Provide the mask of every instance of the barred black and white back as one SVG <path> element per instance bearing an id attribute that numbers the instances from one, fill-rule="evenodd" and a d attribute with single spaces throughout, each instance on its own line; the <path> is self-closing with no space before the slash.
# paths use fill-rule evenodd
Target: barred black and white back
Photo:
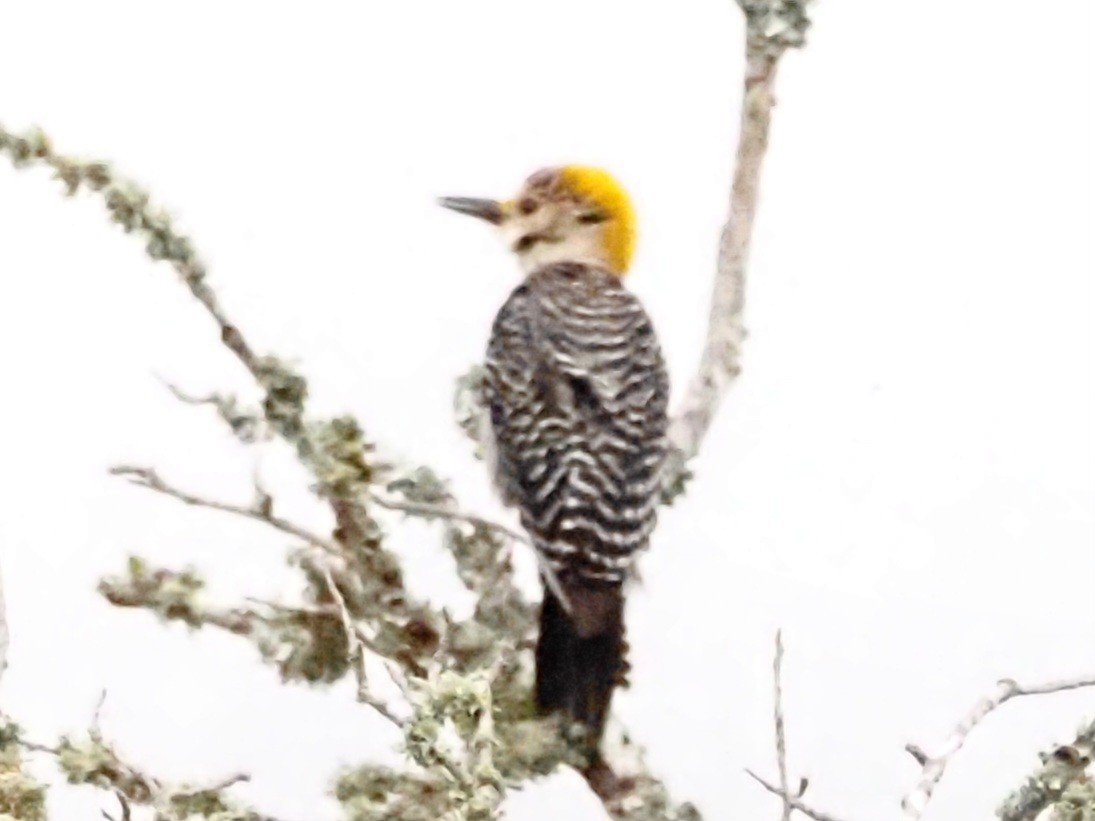
<path id="1" fill-rule="evenodd" d="M 627 676 L 623 584 L 638 552 L 646 546 L 655 523 L 662 465 L 666 454 L 668 379 L 652 323 L 636 297 L 625 289 L 616 273 L 582 262 L 555 262 L 534 270 L 512 294 L 497 315 L 488 348 L 486 390 L 491 419 L 496 480 L 505 499 L 518 507 L 523 525 L 555 576 L 545 581 L 536 654 L 536 701 L 544 712 L 562 711 L 586 728 L 587 752 L 595 761 L 613 691 Z"/>
<path id="2" fill-rule="evenodd" d="M 487 352 L 487 395 L 495 441 L 497 479 L 506 498 L 518 506 L 524 527 L 559 576 L 612 583 L 623 582 L 637 552 L 645 547 L 655 523 L 661 470 L 666 451 L 668 380 L 654 328 L 638 299 L 623 286 L 618 275 L 582 263 L 555 263 L 531 273 L 498 312 Z"/>

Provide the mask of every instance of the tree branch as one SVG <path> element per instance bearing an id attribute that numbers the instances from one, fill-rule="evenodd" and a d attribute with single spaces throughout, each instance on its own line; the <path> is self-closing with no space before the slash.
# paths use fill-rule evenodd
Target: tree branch
<path id="1" fill-rule="evenodd" d="M 834 821 L 831 817 L 822 812 L 804 804 L 802 800 L 809 783 L 807 779 L 801 779 L 796 791 L 792 793 L 790 789 L 786 757 L 786 737 L 785 722 L 782 703 L 782 664 L 784 652 L 781 629 L 776 631 L 773 667 L 773 720 L 775 732 L 775 745 L 779 778 L 779 786 L 771 784 L 751 770 L 746 769 L 747 774 L 783 801 L 782 821 L 790 821 L 793 810 L 798 810 L 819 821 Z"/>
<path id="2" fill-rule="evenodd" d="M 379 714 L 399 729 L 404 729 L 405 721 L 399 718 L 387 703 L 375 696 L 369 687 L 365 664 L 366 660 L 365 649 L 368 642 L 364 639 L 361 629 L 355 624 L 344 599 L 329 569 L 324 569 L 324 578 L 339 613 L 347 639 L 347 656 L 353 668 L 357 684 L 357 700 L 371 707 Z"/>
<path id="3" fill-rule="evenodd" d="M 526 534 L 514 530 L 479 516 L 463 513 L 447 505 L 388 499 L 374 493 L 370 493 L 370 499 L 380 507 L 427 519 L 435 518 L 455 522 L 459 522 L 496 533 L 509 540 L 523 544 L 533 549 L 540 575 L 567 612 L 570 612 L 570 601 L 558 579 L 556 572 Z"/>
<path id="4" fill-rule="evenodd" d="M 367 505 L 381 504 L 372 489 L 382 468 L 371 461 L 372 448 L 350 416 L 318 421 L 306 417 L 307 385 L 303 377 L 276 357 L 258 355 L 220 305 L 189 239 L 176 233 L 168 216 L 150 207 L 147 192 L 117 178 L 106 164 L 78 162 L 57 155 L 41 131 L 18 137 L 0 129 L 0 153 L 9 154 L 17 166 L 36 163 L 51 167 L 72 194 L 84 186 L 102 195 L 113 220 L 144 238 L 149 257 L 170 262 L 186 287 L 214 321 L 223 343 L 249 372 L 263 392 L 261 425 L 253 414 L 241 413 L 233 400 L 213 396 L 207 400 L 246 442 L 268 428 L 290 444 L 315 478 L 317 493 L 330 504 L 337 526 L 332 541 L 304 531 L 274 515 L 265 502 L 249 507 L 220 503 L 170 488 L 153 473 L 130 469 L 122 471 L 143 486 L 186 502 L 256 519 L 328 551 L 333 546 L 347 562 L 347 571 L 336 575 L 302 564 L 324 592 L 314 605 L 334 604 L 352 665 L 361 657 L 356 619 L 380 618 L 383 628 L 374 640 L 384 642 L 382 655 L 397 659 L 413 676 L 421 676 L 440 648 L 478 660 L 503 636 L 522 636 L 531 623 L 530 610 L 512 582 L 507 552 L 499 550 L 495 536 L 506 535 L 479 518 L 456 514 L 443 493 L 448 520 L 469 523 L 475 532 L 470 540 L 451 527 L 447 531 L 464 582 L 481 596 L 475 619 L 488 635 L 471 640 L 445 635 L 458 627 L 407 594 L 396 557 L 384 549 Z M 739 0 L 747 21 L 746 94 L 728 224 L 721 241 L 708 341 L 698 374 L 674 426 L 679 478 L 698 449 L 723 392 L 738 372 L 742 331 L 741 316 L 747 254 L 772 103 L 771 90 L 778 59 L 787 48 L 799 45 L 806 27 L 805 0 Z M 585 775 L 614 819 L 699 819 L 699 813 L 688 804 L 674 805 L 663 785 L 639 766 L 632 774 L 590 770 Z M 153 586 L 159 609 L 165 616 L 209 620 L 211 612 L 195 609 L 190 599 L 201 583 L 194 577 L 158 571 L 135 573 L 136 582 Z M 434 516 L 421 506 L 439 500 L 421 498 L 421 489 L 412 483 L 400 488 L 407 502 L 403 512 Z M 488 715 L 478 733 L 513 732 Z M 490 686 L 512 687 L 517 678 L 509 670 Z M 240 631 L 243 623 L 230 617 L 224 626 Z M 476 748 L 485 761 L 491 760 L 489 746 Z M 254 614 L 233 614 L 246 621 Z"/>
<path id="5" fill-rule="evenodd" d="M 844 821 L 846 820 L 815 808 L 803 802 L 800 796 L 796 797 L 780 787 L 769 782 L 751 770 L 746 769 L 746 773 L 769 792 L 778 797 L 784 802 L 784 806 L 800 812 L 817 821 Z"/>
<path id="6" fill-rule="evenodd" d="M 774 86 L 779 60 L 788 48 L 802 47 L 809 24 L 806 14 L 807 0 L 737 0 L 746 16 L 746 64 L 740 129 L 729 204 L 729 215 L 721 235 L 705 345 L 700 364 L 676 412 L 669 434 L 673 449 L 666 474 L 666 488 L 680 487 L 689 461 L 697 455 L 722 398 L 741 372 L 741 349 L 746 333 L 743 318 L 746 282 L 752 231 L 757 210 L 761 171 L 767 148 L 774 99 Z"/>
<path id="7" fill-rule="evenodd" d="M 782 821 L 790 821 L 792 811 L 787 770 L 785 724 L 782 705 L 782 667 L 783 651 L 782 634 L 780 630 L 776 633 L 773 669 L 774 695 L 774 716 L 775 738 L 780 788 L 784 796 L 784 806 L 782 816 Z"/>
<path id="8" fill-rule="evenodd" d="M 928 754 L 920 747 L 910 744 L 905 748 L 922 767 L 920 778 L 917 784 L 902 800 L 902 817 L 908 821 L 916 821 L 921 818 L 946 770 L 951 759 L 962 747 L 969 736 L 979 723 L 993 711 L 1012 699 L 1023 696 L 1049 694 L 1095 686 L 1095 678 L 1080 678 L 1024 687 L 1013 680 L 1007 679 L 1000 681 L 992 692 L 980 699 L 953 729 L 950 735 L 933 754 Z"/>
<path id="9" fill-rule="evenodd" d="M 1064 798 L 1070 786 L 1090 782 L 1087 771 L 1095 757 L 1095 721 L 1091 721 L 1081 728 L 1072 742 L 1040 755 L 1041 765 L 1026 781 L 1007 798 L 997 810 L 999 821 L 1034 821 L 1048 808 Z"/>
<path id="10" fill-rule="evenodd" d="M 237 773 L 207 785 L 175 784 L 150 775 L 123 759 L 101 733 L 99 715 L 103 702 L 102 696 L 98 702 L 84 741 L 63 736 L 54 747 L 23 739 L 20 729 L 11 725 L 5 728 L 0 746 L 17 745 L 29 751 L 47 754 L 53 758 L 70 783 L 88 785 L 113 792 L 120 802 L 123 820 L 130 817 L 130 804 L 152 807 L 160 821 L 185 821 L 196 818 L 223 818 L 227 821 L 250 819 L 254 821 L 276 821 L 267 816 L 236 806 L 221 794 L 230 787 L 251 780 L 247 773 Z"/>
<path id="11" fill-rule="evenodd" d="M 184 491 L 165 482 L 153 468 L 121 465 L 110 469 L 110 474 L 128 479 L 130 483 L 176 499 L 187 505 L 226 512 L 264 523 L 280 531 L 333 555 L 340 555 L 342 549 L 337 543 L 312 532 L 288 520 L 274 515 L 271 497 L 256 486 L 256 502 L 248 507 L 219 501 Z"/>
<path id="12" fill-rule="evenodd" d="M 1011 679 L 1001 680 L 992 692 L 979 700 L 955 727 L 951 734 L 933 755 L 916 745 L 908 744 L 905 749 L 921 767 L 920 780 L 900 803 L 904 821 L 919 821 L 944 775 L 951 758 L 961 749 L 969 735 L 987 715 L 1010 700 L 1023 696 L 1050 694 L 1095 686 L 1095 676 L 1024 686 Z M 1002 821 L 1033 821 L 1039 813 L 1063 795 L 1064 790 L 1091 762 L 1095 746 L 1095 721 L 1080 733 L 1073 745 L 1059 748 L 1044 760 L 1044 768 L 1037 773 L 1004 804 L 999 813 Z M 751 770 L 745 771 L 767 790 L 784 801 L 783 820 L 788 821 L 791 810 L 798 810 L 816 821 L 841 821 L 837 817 L 806 804 L 801 800 L 809 783 L 804 778 L 794 794 L 789 789 L 786 765 L 786 748 L 782 701 L 781 673 L 783 650 L 781 635 L 777 631 L 775 660 L 773 665 L 777 764 L 780 778 L 779 785 L 772 784 Z"/>

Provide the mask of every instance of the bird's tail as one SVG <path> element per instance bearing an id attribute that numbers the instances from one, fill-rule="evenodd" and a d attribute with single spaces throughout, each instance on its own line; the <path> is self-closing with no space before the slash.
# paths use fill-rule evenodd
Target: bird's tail
<path id="1" fill-rule="evenodd" d="M 536 653 L 536 702 L 542 712 L 561 712 L 587 729 L 584 740 L 588 753 L 595 754 L 603 734 L 613 690 L 625 682 L 627 666 L 623 616 L 624 599 L 621 584 L 586 584 L 564 584 L 567 606 L 545 584 L 540 621 L 540 629 Z"/>

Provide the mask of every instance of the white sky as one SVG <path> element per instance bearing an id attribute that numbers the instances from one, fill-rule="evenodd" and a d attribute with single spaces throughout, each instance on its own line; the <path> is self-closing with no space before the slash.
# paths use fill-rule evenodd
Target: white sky
<path id="1" fill-rule="evenodd" d="M 630 609 L 635 686 L 616 702 L 659 774 L 712 818 L 775 817 L 776 805 L 741 773 L 745 765 L 773 773 L 769 660 L 775 626 L 785 627 L 790 759 L 816 803 L 856 818 L 891 817 L 916 773 L 904 743 L 933 744 L 999 676 L 1035 681 L 1092 672 L 1095 611 L 1090 605 L 1095 533 L 1095 257 L 1093 5 L 1087 0 L 1061 0 L 1042 10 L 1017 0 L 831 0 L 818 6 L 809 49 L 785 59 L 749 284 L 746 370 L 711 432 L 691 495 L 664 515 Z M 518 275 L 486 229 L 436 208 L 437 194 L 506 195 L 535 167 L 565 161 L 605 163 L 634 191 L 644 230 L 632 284 L 655 318 L 678 388 L 696 363 L 737 126 L 742 24 L 731 0 L 666 3 L 593 0 L 354 3 L 84 3 L 43 0 L 5 8 L 0 36 L 0 117 L 9 129 L 41 124 L 64 152 L 108 158 L 151 189 L 196 239 L 224 301 L 256 346 L 295 357 L 311 378 L 317 411 L 354 411 L 378 441 L 455 479 L 468 507 L 504 518 L 450 413 L 452 380 L 479 357 L 494 313 Z M 246 769 L 255 781 L 240 793 L 290 821 L 337 817 L 326 791 L 334 768 L 388 753 L 395 733 L 353 702 L 347 685 L 324 692 L 282 686 L 247 645 L 226 636 L 163 628 L 145 614 L 111 610 L 93 591 L 134 550 L 169 565 L 197 564 L 223 599 L 294 590 L 281 539 L 252 524 L 181 507 L 105 476 L 118 461 L 154 465 L 179 484 L 246 502 L 256 464 L 288 513 L 323 523 L 285 453 L 237 447 L 209 411 L 180 407 L 155 379 L 160 374 L 195 392 L 249 386 L 166 266 L 152 266 L 89 197 L 66 202 L 44 174 L 15 173 L 0 163 L 0 342 L 3 376 L 0 548 L 13 640 L 2 705 L 40 739 L 85 727 L 101 687 L 109 691 L 103 726 L 125 754 L 170 778 L 212 777 Z M 1095 715 L 1093 691 L 1010 704 L 976 732 L 937 794 L 931 819 L 984 818 L 1036 763 L 1035 751 L 1068 738 L 1082 717 Z M 601 816 L 569 773 L 513 797 L 514 821 Z M 400 529 L 417 589 L 454 596 L 450 565 L 429 528 Z M 102 793 L 56 787 L 49 798 L 58 819 L 97 817 Z"/>

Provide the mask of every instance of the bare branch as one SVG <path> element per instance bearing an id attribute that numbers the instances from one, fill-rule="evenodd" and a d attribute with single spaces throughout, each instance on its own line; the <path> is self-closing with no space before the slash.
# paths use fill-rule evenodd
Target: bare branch
<path id="1" fill-rule="evenodd" d="M 341 547 L 335 542 L 312 532 L 286 519 L 274 515 L 271 498 L 256 484 L 256 502 L 248 507 L 219 501 L 184 491 L 167 483 L 151 468 L 124 465 L 111 468 L 109 474 L 126 478 L 133 484 L 176 499 L 190 506 L 201 507 L 229 513 L 262 522 L 280 531 L 303 541 L 328 553 L 336 555 L 341 554 Z"/>
<path id="2" fill-rule="evenodd" d="M 912 745 L 906 748 L 923 767 L 918 783 L 902 801 L 903 818 L 909 821 L 915 821 L 920 818 L 931 800 L 935 789 L 941 780 L 952 757 L 961 749 L 969 735 L 980 722 L 993 711 L 1010 700 L 1022 696 L 1048 694 L 1095 686 L 1095 678 L 1081 678 L 1023 687 L 1013 680 L 1007 679 L 1000 681 L 992 692 L 979 700 L 955 727 L 946 741 L 932 754 L 925 753 L 922 748 Z"/>
<path id="3" fill-rule="evenodd" d="M 101 715 L 107 696 L 107 692 L 104 688 L 101 692 L 94 709 L 88 732 L 90 738 L 97 743 L 102 743 L 101 722 Z"/>
<path id="4" fill-rule="evenodd" d="M 368 497 L 379 506 L 388 509 L 427 519 L 434 518 L 465 523 L 493 531 L 510 539 L 532 547 L 532 543 L 526 534 L 476 515 L 464 513 L 443 505 L 391 499 L 371 492 Z"/>
<path id="5" fill-rule="evenodd" d="M 993 692 L 978 701 L 954 729 L 949 737 L 933 756 L 911 742 L 905 749 L 922 768 L 920 780 L 901 802 L 902 816 L 907 821 L 918 821 L 927 807 L 952 758 L 961 748 L 972 731 L 988 714 L 1008 701 L 1021 696 L 1050 694 L 1095 686 L 1095 678 L 1089 677 L 1024 686 L 1010 679 L 999 682 Z M 1075 745 L 1059 748 L 1047 760 L 1043 769 L 1006 802 L 1000 814 L 1002 821 L 1033 821 L 1040 812 L 1061 796 L 1070 779 L 1083 772 L 1095 751 L 1095 722 L 1078 735 Z M 791 810 L 797 810 L 818 821 L 839 821 L 834 816 L 805 804 L 802 800 L 807 784 L 804 778 L 796 792 L 790 791 L 786 769 L 785 736 L 782 706 L 781 670 L 783 650 L 781 636 L 777 633 L 774 668 L 776 743 L 780 782 L 776 786 L 748 769 L 747 773 L 770 792 L 784 800 L 783 820 L 788 821 Z"/>
<path id="6" fill-rule="evenodd" d="M 347 654 L 353 667 L 357 686 L 357 701 L 369 706 L 399 729 L 404 728 L 405 722 L 397 716 L 387 704 L 372 693 L 368 683 L 365 664 L 365 642 L 362 631 L 355 626 L 343 596 L 328 568 L 324 568 L 324 576 L 328 589 L 337 608 L 347 637 Z"/>
<path id="7" fill-rule="evenodd" d="M 780 787 L 769 782 L 751 770 L 746 769 L 746 773 L 772 794 L 782 799 L 785 805 L 808 816 L 816 821 L 845 821 L 845 820 L 810 806 L 802 801 L 801 796 L 793 795 Z"/>
<path id="8" fill-rule="evenodd" d="M 773 665 L 773 714 L 779 783 L 778 787 L 771 786 L 752 771 L 746 770 L 748 774 L 783 800 L 782 821 L 790 821 L 794 809 L 800 809 L 808 814 L 816 813 L 820 811 L 802 809 L 801 800 L 808 786 L 808 780 L 804 778 L 800 781 L 796 792 L 790 790 L 786 757 L 786 743 L 785 722 L 782 703 L 782 664 L 784 652 L 781 629 L 776 632 Z"/>
<path id="9" fill-rule="evenodd" d="M 741 347 L 746 334 L 743 319 L 748 254 L 756 208 L 762 162 L 766 152 L 772 107 L 776 64 L 771 59 L 752 57 L 748 60 L 741 125 L 730 204 L 730 217 L 722 231 L 706 341 L 698 371 L 690 383 L 670 428 L 670 440 L 678 451 L 681 467 L 697 454 L 724 394 L 741 372 Z"/>
<path id="10" fill-rule="evenodd" d="M 729 215 L 720 238 L 706 341 L 698 371 L 692 380 L 672 422 L 669 435 L 673 450 L 666 472 L 666 488 L 679 487 L 687 462 L 696 456 L 724 395 L 741 372 L 741 349 L 746 333 L 743 320 L 746 280 L 753 225 L 757 210 L 760 178 L 768 141 L 774 99 L 774 85 L 779 59 L 787 48 L 801 46 L 810 21 L 806 17 L 807 0 L 738 0 L 746 16 L 746 64 L 740 129 L 729 206 Z"/>
<path id="11" fill-rule="evenodd" d="M 120 821 L 131 821 L 132 816 L 130 803 L 127 797 L 121 790 L 114 788 L 113 792 L 119 802 L 122 814 Z M 109 821 L 115 821 L 111 815 L 104 810 L 101 810 L 102 815 Z"/>
<path id="12" fill-rule="evenodd" d="M 200 396 L 188 394 L 161 376 L 160 380 L 175 397 L 184 404 L 196 406 L 209 405 L 215 408 L 218 414 L 240 441 L 249 444 L 269 438 L 270 433 L 260 410 L 241 408 L 238 400 L 235 396 L 216 393 Z"/>
<path id="13" fill-rule="evenodd" d="M 782 821 L 790 821 L 792 811 L 787 769 L 785 726 L 782 704 L 782 667 L 783 651 L 782 634 L 781 630 L 777 630 L 775 642 L 775 650 L 773 666 L 774 680 L 774 721 L 776 741 L 777 763 L 780 782 L 780 788 L 784 797 Z"/>
<path id="14" fill-rule="evenodd" d="M 906 745 L 905 749 L 914 759 L 918 764 L 922 766 L 926 764 L 928 760 L 927 754 L 917 745 L 910 743 Z"/>
<path id="15" fill-rule="evenodd" d="M 548 586 L 567 612 L 571 612 L 571 605 L 554 569 L 527 535 L 476 515 L 466 514 L 445 505 L 408 501 L 393 500 L 370 492 L 370 499 L 383 508 L 426 518 L 436 518 L 465 523 L 498 533 L 508 539 L 533 548 L 539 571 Z"/>

